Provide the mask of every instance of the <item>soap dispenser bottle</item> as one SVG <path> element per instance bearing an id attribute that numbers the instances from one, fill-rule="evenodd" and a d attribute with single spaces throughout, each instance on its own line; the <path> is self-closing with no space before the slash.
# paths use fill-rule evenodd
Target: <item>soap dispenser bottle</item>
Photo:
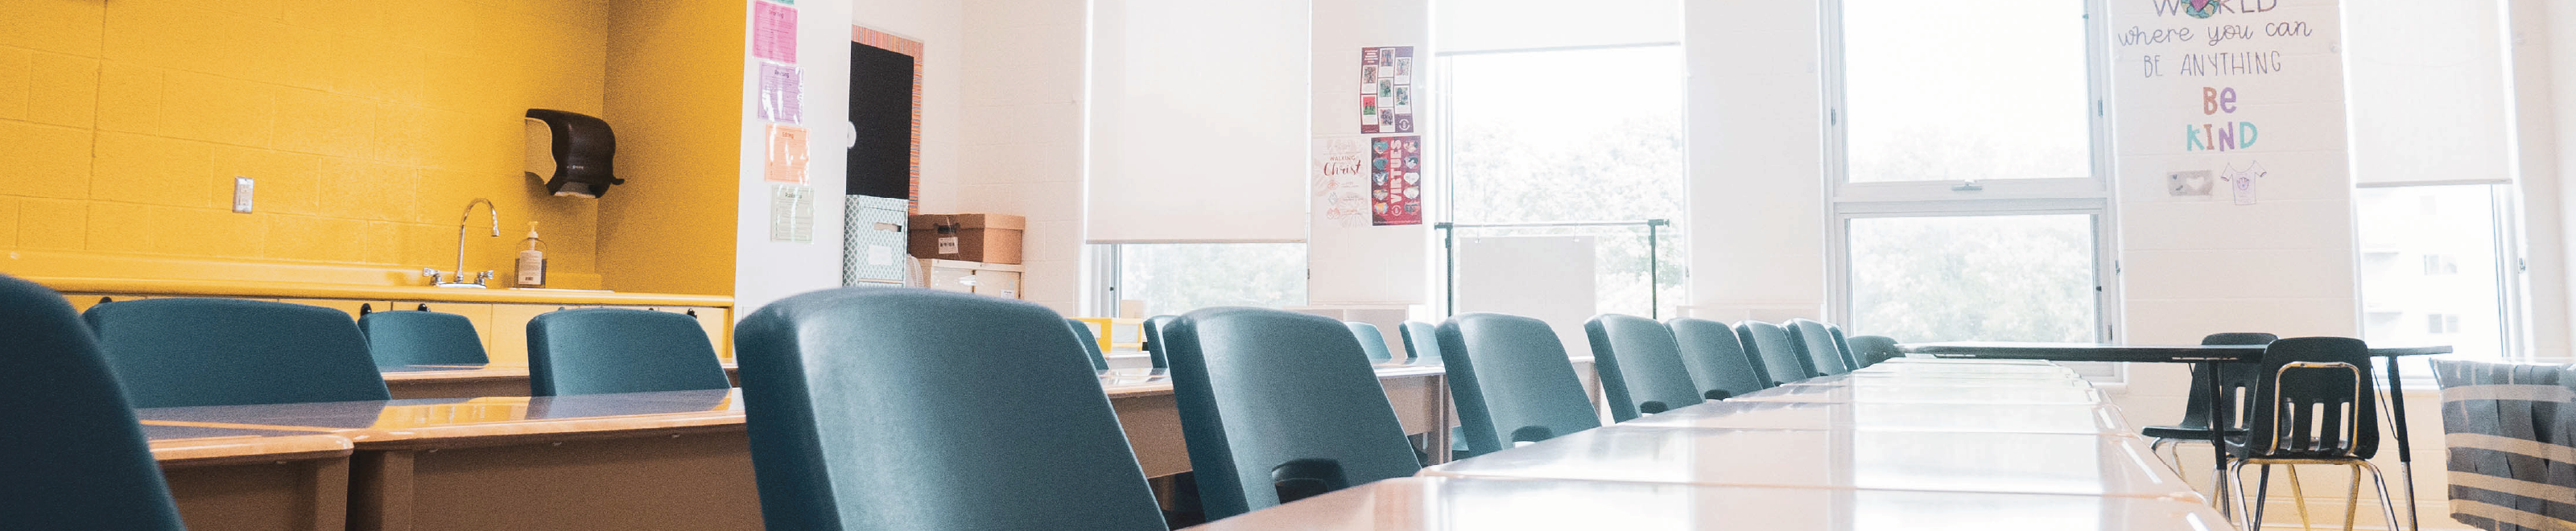
<path id="1" fill-rule="evenodd" d="M 538 223 L 531 222 L 527 238 L 523 241 L 524 249 L 519 251 L 516 266 L 515 285 L 521 287 L 539 287 L 545 284 L 545 272 L 546 262 L 541 248 L 542 243 L 536 229 Z"/>

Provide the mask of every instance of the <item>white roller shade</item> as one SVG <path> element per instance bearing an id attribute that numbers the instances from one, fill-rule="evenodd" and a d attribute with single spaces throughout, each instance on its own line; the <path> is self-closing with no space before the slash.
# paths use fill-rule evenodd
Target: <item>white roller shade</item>
<path id="1" fill-rule="evenodd" d="M 1306 239 L 1306 177 L 1309 146 L 1310 67 L 1309 4 L 1308 0 L 1096 0 L 1093 4 L 1087 184 L 1087 238 L 1094 242 L 1299 241 Z"/>
<path id="2" fill-rule="evenodd" d="M 2348 98 L 2353 143 L 2351 149 L 2355 182 L 2362 186 L 2499 183 L 2511 181 L 2511 92 L 2499 0 L 2463 0 L 2441 3 L 2438 8 L 2410 0 L 2344 0 Z"/>
<path id="3" fill-rule="evenodd" d="M 1436 2 L 1434 14 L 1438 52 L 1445 53 L 1544 48 L 1600 46 L 1680 42 L 1681 8 L 1679 0 L 1467 0 Z"/>

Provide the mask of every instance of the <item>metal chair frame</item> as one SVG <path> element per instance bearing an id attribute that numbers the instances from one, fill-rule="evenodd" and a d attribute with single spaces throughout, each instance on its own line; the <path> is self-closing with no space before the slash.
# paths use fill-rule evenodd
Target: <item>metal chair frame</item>
<path id="1" fill-rule="evenodd" d="M 2228 465 L 2226 479 L 2234 488 L 2237 506 L 2249 509 L 2238 512 L 2249 517 L 2239 526 L 2246 529 L 2258 529 L 2263 519 L 2264 506 L 2260 504 L 2268 487 L 2270 465 L 2279 464 L 2288 468 L 2293 496 L 2297 501 L 2294 507 L 2299 513 L 2303 529 L 2312 528 L 2294 466 L 2304 464 L 2328 464 L 2343 465 L 2355 471 L 2348 491 L 2344 527 L 2346 531 L 2354 529 L 2360 483 L 2360 470 L 2370 474 L 2389 523 L 2394 527 L 2398 521 L 2394 500 L 2390 499 L 2384 475 L 2375 465 L 2360 457 L 2322 458 L 2281 458 L 2250 457 L 2234 460 Z M 2354 408 L 2377 407 L 2375 403 L 2362 401 L 2362 390 L 2371 383 L 2357 366 L 2343 362 L 2294 362 L 2285 364 L 2272 375 L 2276 383 L 2293 369 L 2341 369 L 2352 375 L 2354 386 L 2352 402 Z M 2269 440 L 2265 447 L 2277 447 L 2283 426 L 2281 386 L 2275 383 L 2267 409 L 2271 411 L 2273 433 L 2261 434 Z M 2359 437 L 2361 415 L 2355 412 L 2353 422 L 2346 423 L 2341 441 L 2347 447 L 2339 449 L 2349 457 Z M 2242 469 L 2249 464 L 2260 465 L 2263 476 L 2250 499 L 2243 484 Z M 2250 446 L 2257 442 L 2250 431 L 2246 443 Z M 2249 448 L 2249 455 L 2257 454 Z"/>

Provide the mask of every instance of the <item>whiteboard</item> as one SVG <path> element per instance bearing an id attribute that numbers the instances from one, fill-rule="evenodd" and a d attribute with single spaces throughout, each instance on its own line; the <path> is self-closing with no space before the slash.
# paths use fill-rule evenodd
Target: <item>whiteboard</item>
<path id="1" fill-rule="evenodd" d="M 1457 267 L 1456 292 L 1458 313 L 1493 312 L 1536 318 L 1548 322 L 1572 355 L 1587 355 L 1591 352 L 1582 325 L 1596 314 L 1597 299 L 1595 269 L 1596 236 L 1510 236 L 1460 238 L 1456 244 Z"/>

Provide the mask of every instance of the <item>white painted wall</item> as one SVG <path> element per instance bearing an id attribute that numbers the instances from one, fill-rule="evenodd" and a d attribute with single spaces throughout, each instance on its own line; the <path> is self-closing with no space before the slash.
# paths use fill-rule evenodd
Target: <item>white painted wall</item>
<path id="1" fill-rule="evenodd" d="M 1021 214 L 1030 224 L 1024 236 L 1024 298 L 1069 315 L 1077 313 L 1081 286 L 1084 202 L 1084 88 L 1089 5 L 1083 0 L 963 0 L 961 102 L 955 211 Z"/>
<path id="2" fill-rule="evenodd" d="M 1778 322 L 1793 317 L 1821 318 L 1827 301 L 1827 217 L 1823 134 L 1825 126 L 1819 65 L 1819 10 L 1817 1 L 1745 2 L 1689 0 L 1684 4 L 1684 43 L 1689 71 L 1689 207 L 1681 229 L 1689 236 L 1690 315 L 1728 321 L 1752 318 Z"/>
<path id="3" fill-rule="evenodd" d="M 759 60 L 749 56 L 752 34 L 746 17 L 742 128 L 738 198 L 735 302 L 742 316 L 775 300 L 803 292 L 839 287 L 841 270 L 842 210 L 846 160 L 846 134 L 839 125 L 847 116 L 851 0 L 808 0 L 799 2 L 797 65 L 803 68 L 805 126 L 814 131 L 808 175 L 816 197 L 812 243 L 772 242 L 768 239 L 771 185 L 763 180 L 768 122 L 757 117 Z"/>
<path id="4" fill-rule="evenodd" d="M 1308 220 L 1309 304 L 1316 306 L 1349 305 L 1407 305 L 1429 303 L 1440 277 L 1430 225 L 1345 227 L 1322 216 L 1321 209 L 1310 209 Z M 1359 59 L 1362 47 L 1414 45 L 1417 62 L 1431 57 L 1428 0 L 1312 0 L 1313 135 L 1322 136 L 1358 135 L 1359 117 Z M 1422 94 L 1438 94 L 1428 84 L 1440 82 L 1424 69 L 1417 69 L 1415 84 Z M 1429 123 L 1436 105 L 1417 105 L 1417 123 Z M 1437 158 L 1426 152 L 1427 173 L 1443 179 Z M 1425 219 L 1438 219 L 1437 212 L 1426 212 Z"/>

